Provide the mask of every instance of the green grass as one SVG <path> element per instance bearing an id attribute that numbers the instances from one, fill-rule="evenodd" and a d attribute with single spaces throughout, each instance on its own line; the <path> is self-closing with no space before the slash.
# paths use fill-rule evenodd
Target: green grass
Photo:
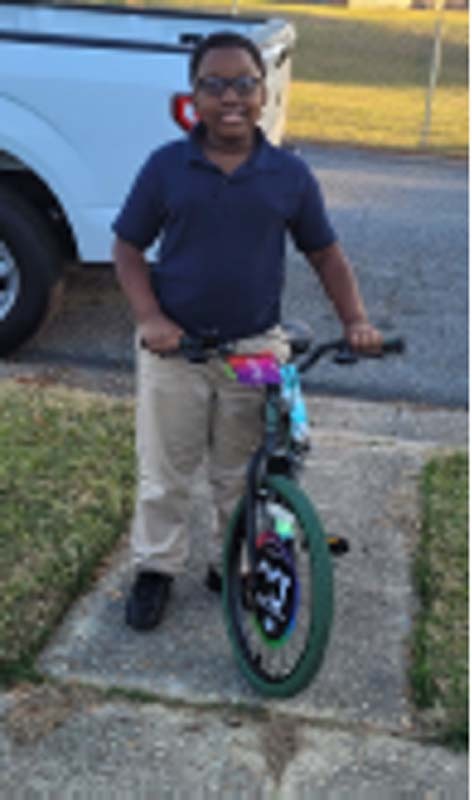
<path id="1" fill-rule="evenodd" d="M 430 731 L 442 740 L 459 747 L 467 747 L 468 737 L 468 462 L 466 454 L 459 453 L 452 456 L 433 460 L 424 470 L 421 487 L 423 508 L 421 538 L 415 562 L 415 581 L 422 608 L 416 622 L 412 650 L 411 680 L 415 704 L 424 711 L 423 720 Z"/>
<path id="2" fill-rule="evenodd" d="M 339 12 L 330 14 L 293 17 L 298 37 L 294 59 L 293 80 L 287 128 L 288 137 L 331 143 L 413 150 L 421 148 L 425 109 L 425 94 L 428 81 L 435 17 L 429 13 L 412 12 L 348 14 Z M 449 155 L 463 156 L 467 153 L 468 133 L 467 49 L 467 16 L 457 17 L 447 14 L 444 24 L 442 70 L 433 103 L 431 127 L 427 147 L 430 151 Z"/>
<path id="3" fill-rule="evenodd" d="M 286 134 L 287 138 L 339 145 L 352 145 L 412 151 L 425 150 L 437 154 L 466 157 L 468 149 L 468 13 L 464 11 L 445 11 L 443 20 L 442 66 L 432 108 L 432 123 L 426 147 L 422 140 L 426 96 L 437 12 L 425 10 L 364 10 L 295 3 L 239 0 L 240 13 L 283 16 L 295 24 L 297 35 Z M 228 2 L 190 3 L 185 0 L 168 0 L 167 6 L 228 11 L 232 5 Z"/>
<path id="4" fill-rule="evenodd" d="M 131 508 L 134 479 L 133 425 L 130 405 L 83 393 L 8 382 L 0 384 L 0 437 L 2 457 L 0 463 L 0 545 L 2 556 L 0 564 L 0 590 L 2 598 L 0 617 L 0 681 L 27 676 L 37 652 L 72 601 L 91 579 L 97 565 L 127 529 Z"/>

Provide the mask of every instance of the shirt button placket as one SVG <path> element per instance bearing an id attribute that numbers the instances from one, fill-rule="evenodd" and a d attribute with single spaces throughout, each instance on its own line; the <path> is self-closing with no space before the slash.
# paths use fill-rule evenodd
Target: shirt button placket
<path id="1" fill-rule="evenodd" d="M 219 178 L 218 185 L 214 192 L 215 208 L 215 213 L 219 218 L 224 217 L 227 207 L 227 198 L 228 190 L 231 184 L 231 177 L 221 172 Z"/>

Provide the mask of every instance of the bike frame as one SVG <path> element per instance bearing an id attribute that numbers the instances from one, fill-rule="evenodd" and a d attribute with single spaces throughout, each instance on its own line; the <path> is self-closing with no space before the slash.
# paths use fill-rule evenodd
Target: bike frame
<path id="1" fill-rule="evenodd" d="M 264 431 L 262 443 L 250 459 L 246 475 L 246 485 L 243 499 L 251 573 L 255 574 L 256 564 L 256 544 L 255 517 L 257 496 L 263 486 L 266 476 L 270 474 L 282 474 L 295 480 L 303 462 L 303 451 L 298 450 L 290 435 L 290 425 L 288 419 L 284 419 L 285 412 L 280 384 L 267 384 L 265 391 L 264 418 Z M 301 374 L 330 352 L 336 353 L 335 361 L 340 364 L 353 364 L 361 357 L 353 351 L 345 340 L 340 339 L 315 346 L 304 346 L 300 349 L 294 348 L 293 361 Z M 223 358 L 234 353 L 232 344 L 221 344 L 212 336 L 194 338 L 186 337 L 182 340 L 180 350 L 190 362 L 203 363 L 208 359 L 210 353 L 214 353 Z M 388 353 L 403 353 L 405 348 L 404 339 L 397 338 L 384 342 L 380 352 L 370 355 L 375 358 Z"/>
<path id="2" fill-rule="evenodd" d="M 264 485 L 265 478 L 271 472 L 278 472 L 294 478 L 301 467 L 302 460 L 300 454 L 295 451 L 290 435 L 290 427 L 288 419 L 284 419 L 285 412 L 279 384 L 268 384 L 265 388 L 264 419 L 264 430 L 262 443 L 250 459 L 246 475 L 246 486 L 244 496 L 246 531 L 251 571 L 255 571 L 256 555 L 256 531 L 255 518 L 257 497 Z"/>

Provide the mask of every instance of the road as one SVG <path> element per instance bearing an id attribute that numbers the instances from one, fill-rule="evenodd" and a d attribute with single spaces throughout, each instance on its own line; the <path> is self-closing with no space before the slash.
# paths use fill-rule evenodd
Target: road
<path id="1" fill-rule="evenodd" d="M 302 153 L 317 173 L 324 189 L 328 207 L 343 246 L 354 264 L 372 320 L 386 332 L 401 332 L 408 341 L 408 357 L 380 363 L 364 363 L 352 369 L 327 366 L 310 376 L 319 388 L 331 392 L 375 398 L 401 398 L 419 402 L 459 406 L 467 404 L 468 330 L 467 171 L 464 163 L 424 158 L 321 149 L 303 148 Z M 314 321 L 320 337 L 336 332 L 337 326 L 328 303 L 324 300 L 302 258 L 294 254 L 288 276 L 285 315 Z"/>
<path id="2" fill-rule="evenodd" d="M 301 145 L 300 152 L 318 174 L 338 236 L 355 267 L 372 320 L 386 333 L 401 333 L 407 338 L 408 350 L 406 357 L 342 368 L 329 364 L 307 373 L 307 387 L 319 392 L 373 399 L 402 399 L 420 403 L 463 407 L 467 405 L 468 336 L 467 331 L 468 303 L 467 168 L 465 162 Z M 132 324 L 124 302 L 117 291 L 111 270 L 74 270 L 69 274 L 65 304 L 53 322 L 14 359 L 20 363 L 38 362 L 119 367 L 130 371 L 132 364 Z M 304 258 L 289 245 L 284 318 L 300 318 L 312 324 L 321 339 L 338 334 L 338 325 L 330 307 Z"/>

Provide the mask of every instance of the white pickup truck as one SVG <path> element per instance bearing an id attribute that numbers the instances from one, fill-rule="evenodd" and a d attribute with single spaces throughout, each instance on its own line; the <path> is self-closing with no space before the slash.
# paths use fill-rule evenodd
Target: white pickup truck
<path id="1" fill-rule="evenodd" d="M 217 30 L 231 30 L 250 37 L 260 46 L 267 66 L 269 97 L 262 124 L 271 141 L 280 142 L 283 129 L 295 32 L 292 26 L 282 19 L 106 6 L 9 2 L 0 2 L 0 358 L 13 352 L 35 332 L 45 316 L 67 262 L 94 263 L 110 262 L 110 225 L 140 164 L 154 147 L 177 137 L 193 123 L 188 77 L 189 56 L 199 39 Z"/>

